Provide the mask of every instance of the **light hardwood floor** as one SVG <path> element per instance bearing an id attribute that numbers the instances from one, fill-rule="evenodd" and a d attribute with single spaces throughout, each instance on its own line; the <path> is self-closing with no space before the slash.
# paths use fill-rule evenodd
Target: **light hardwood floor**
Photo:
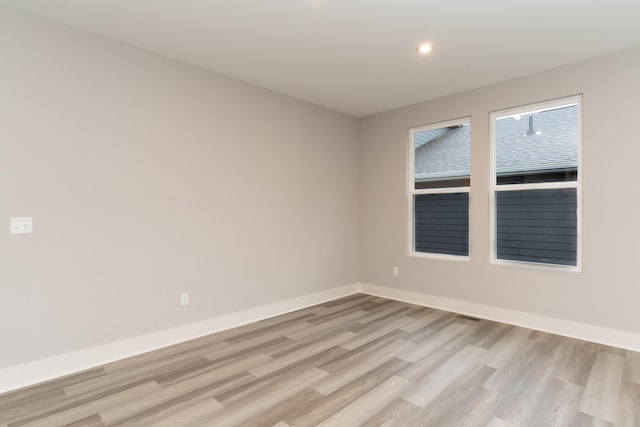
<path id="1" fill-rule="evenodd" d="M 356 295 L 180 344 L 8 394 L 0 395 L 0 426 L 278 426 L 492 426 L 640 426 L 640 353 L 614 348 L 489 321 L 472 319 L 442 311 L 365 295 Z"/>

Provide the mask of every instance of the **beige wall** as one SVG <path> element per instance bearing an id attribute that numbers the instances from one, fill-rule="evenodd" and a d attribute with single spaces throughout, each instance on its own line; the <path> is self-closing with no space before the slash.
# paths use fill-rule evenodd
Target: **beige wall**
<path id="1" fill-rule="evenodd" d="M 640 237 L 640 204 L 637 187 L 640 182 L 640 109 L 640 48 L 589 61 L 361 119 L 360 136 L 360 199 L 361 205 L 360 282 L 389 287 L 635 332 L 640 332 L 640 289 L 637 269 Z M 579 93 L 583 93 L 584 196 L 583 273 L 550 271 L 489 264 L 489 141 L 488 112 Z M 406 148 L 407 128 L 468 115 L 472 117 L 472 173 L 470 203 L 470 263 L 407 257 Z M 400 275 L 392 278 L 393 265 L 399 266 Z"/>
<path id="2" fill-rule="evenodd" d="M 358 278 L 358 128 L 356 119 L 203 71 L 120 43 L 0 7 L 0 224 L 4 229 L 0 236 L 0 368 L 188 323 L 356 282 Z M 34 235 L 8 235 L 9 216 L 33 216 Z M 190 291 L 191 305 L 179 307 L 179 292 Z"/>

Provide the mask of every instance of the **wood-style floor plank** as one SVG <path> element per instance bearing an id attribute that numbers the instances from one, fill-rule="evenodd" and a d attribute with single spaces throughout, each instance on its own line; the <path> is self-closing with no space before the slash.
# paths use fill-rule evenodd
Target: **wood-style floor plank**
<path id="1" fill-rule="evenodd" d="M 318 426 L 322 427 L 359 425 L 375 414 L 377 405 L 383 406 L 387 404 L 412 386 L 412 383 L 398 376 L 393 376 L 366 394 L 322 422 Z"/>
<path id="2" fill-rule="evenodd" d="M 485 320 L 479 320 L 447 312 L 366 295 L 358 294 L 207 336 L 16 391 L 0 395 L 0 427 L 35 426 L 111 427 L 116 426 L 239 426 L 243 427 L 380 426 L 476 426 L 505 427 L 528 426 L 640 426 L 640 353 Z"/>
<path id="3" fill-rule="evenodd" d="M 423 407 L 439 397 L 445 389 L 457 381 L 465 378 L 486 355 L 487 350 L 474 346 L 468 345 L 446 361 L 436 369 L 415 384 L 407 394 L 403 396 L 406 400 L 416 405 Z"/>
<path id="4" fill-rule="evenodd" d="M 625 359 L 624 374 L 626 381 L 632 382 L 640 385 L 640 353 L 630 351 L 626 351 L 625 355 Z"/>
<path id="5" fill-rule="evenodd" d="M 611 422 L 615 422 L 616 415 L 618 407 L 622 383 L 624 364 L 624 357 L 601 351 L 597 355 L 590 375 L 579 407 L 580 411 L 598 418 Z"/>
<path id="6" fill-rule="evenodd" d="M 459 426 L 485 426 L 489 423 L 500 403 L 500 395 L 481 386 L 494 373 L 496 369 L 477 363 L 463 378 L 453 382 L 426 405 L 410 422 L 417 425 L 421 422 L 426 426 L 454 425 Z"/>
<path id="7" fill-rule="evenodd" d="M 381 409 L 380 409 L 360 426 L 365 427 L 399 426 L 410 426 L 411 420 L 415 420 L 422 408 L 407 401 L 397 396 L 395 399 Z M 376 409 L 378 409 L 380 405 L 376 405 Z"/>

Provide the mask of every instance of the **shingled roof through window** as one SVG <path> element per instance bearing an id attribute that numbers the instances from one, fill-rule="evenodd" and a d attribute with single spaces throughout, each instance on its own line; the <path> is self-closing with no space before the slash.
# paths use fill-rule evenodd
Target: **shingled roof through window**
<path id="1" fill-rule="evenodd" d="M 441 132 L 415 149 L 415 177 L 417 181 L 458 178 L 468 177 L 470 173 L 470 125 L 464 125 L 447 128 L 439 128 Z M 424 138 L 424 134 L 436 132 L 431 131 L 416 132 L 414 142 Z"/>
<path id="2" fill-rule="evenodd" d="M 578 111 L 577 104 L 563 107 L 525 114 L 499 118 L 496 123 L 496 169 L 499 176 L 572 170 L 576 170 L 578 165 Z M 470 177 L 470 125 L 464 125 L 447 128 L 417 132 L 414 139 L 415 159 L 415 179 L 419 181 Z"/>

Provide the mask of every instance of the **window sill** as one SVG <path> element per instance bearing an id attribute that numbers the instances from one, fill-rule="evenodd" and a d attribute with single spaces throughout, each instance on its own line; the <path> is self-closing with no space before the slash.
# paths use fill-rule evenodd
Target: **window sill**
<path id="1" fill-rule="evenodd" d="M 408 256 L 417 258 L 430 259 L 461 262 L 470 262 L 470 256 L 466 256 L 443 254 L 432 253 L 420 252 L 415 252 L 413 251 L 408 253 Z"/>
<path id="2" fill-rule="evenodd" d="M 570 266 L 554 264 L 535 263 L 531 262 L 511 260 L 492 259 L 490 263 L 492 265 L 511 267 L 520 268 L 532 269 L 537 270 L 559 272 L 563 272 L 582 273 L 582 268 L 579 266 Z"/>

